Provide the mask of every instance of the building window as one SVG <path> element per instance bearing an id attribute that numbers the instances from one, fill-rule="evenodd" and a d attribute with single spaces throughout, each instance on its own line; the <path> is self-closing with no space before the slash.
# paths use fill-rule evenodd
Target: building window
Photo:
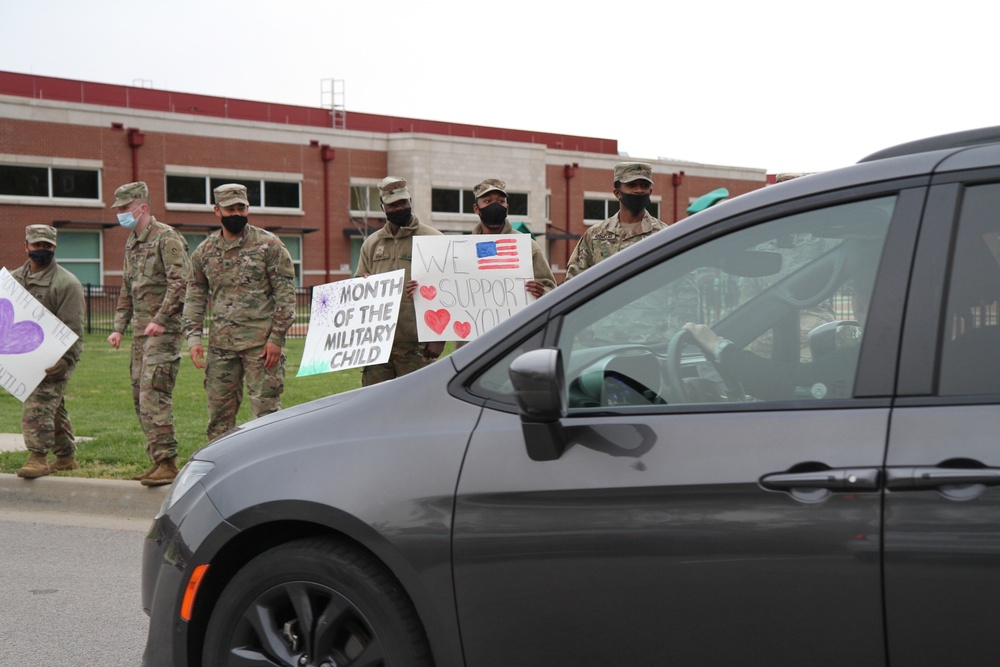
<path id="1" fill-rule="evenodd" d="M 166 202 L 171 203 L 198 204 L 206 204 L 209 200 L 210 194 L 207 188 L 207 179 L 203 177 L 173 176 L 167 175 L 167 191 Z"/>
<path id="2" fill-rule="evenodd" d="M 302 268 L 301 249 L 302 241 L 301 237 L 281 235 L 279 238 L 288 250 L 292 260 L 295 274 L 295 286 L 302 286 Z"/>
<path id="3" fill-rule="evenodd" d="M 0 164 L 0 196 L 100 200 L 100 171 L 96 169 L 88 169 Z"/>
<path id="4" fill-rule="evenodd" d="M 600 222 L 605 220 L 616 214 L 620 209 L 620 202 L 616 199 L 584 199 L 584 219 L 588 222 Z M 654 218 L 659 218 L 660 203 L 652 200 L 646 209 Z"/>
<path id="5" fill-rule="evenodd" d="M 213 189 L 221 185 L 231 183 L 245 185 L 250 206 L 267 209 L 284 209 L 301 210 L 301 183 L 297 181 L 286 181 L 271 179 L 251 179 L 236 177 L 195 176 L 168 174 L 166 178 L 166 204 L 214 205 Z"/>
<path id="6" fill-rule="evenodd" d="M 358 213 L 382 213 L 381 202 L 378 188 L 374 185 L 360 184 L 352 184 L 350 188 L 350 211 Z"/>
<path id="7" fill-rule="evenodd" d="M 182 235 L 188 246 L 188 253 L 190 254 L 208 237 L 208 233 L 202 233 L 184 232 Z"/>
<path id="8" fill-rule="evenodd" d="M 618 199 L 584 199 L 584 219 L 588 221 L 603 221 L 612 216 L 619 211 L 620 206 Z"/>
<path id="9" fill-rule="evenodd" d="M 463 202 L 462 190 L 458 189 L 450 189 L 432 188 L 431 206 L 432 212 L 439 213 L 461 213 L 463 212 L 472 213 L 472 205 L 467 201 Z"/>
<path id="10" fill-rule="evenodd" d="M 432 213 L 459 213 L 474 214 L 475 199 L 472 190 L 466 189 L 453 189 L 433 188 L 432 193 Z M 507 200 L 510 215 L 527 217 L 528 213 L 528 193 L 508 191 Z"/>
<path id="11" fill-rule="evenodd" d="M 76 276 L 84 286 L 89 285 L 98 286 L 102 285 L 102 242 L 101 233 L 96 231 L 67 231 L 63 229 L 58 229 L 58 243 L 56 255 L 57 262 Z"/>
<path id="12" fill-rule="evenodd" d="M 528 216 L 528 197 L 527 193 L 513 192 L 509 192 L 507 198 L 509 209 L 509 215 L 514 216 Z"/>

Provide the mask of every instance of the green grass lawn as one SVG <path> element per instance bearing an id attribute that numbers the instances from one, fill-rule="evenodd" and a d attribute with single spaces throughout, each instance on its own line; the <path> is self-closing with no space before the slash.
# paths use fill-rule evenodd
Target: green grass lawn
<path id="1" fill-rule="evenodd" d="M 81 465 L 80 471 L 58 474 L 65 476 L 126 479 L 146 469 L 150 463 L 145 450 L 145 439 L 134 411 L 129 380 L 129 353 L 131 338 L 124 339 L 120 350 L 115 350 L 107 343 L 105 334 L 85 335 L 82 357 L 67 388 L 66 404 L 76 435 L 94 439 L 78 443 L 77 458 Z M 174 394 L 174 412 L 179 448 L 179 463 L 184 463 L 193 452 L 205 444 L 207 409 L 202 370 L 195 367 L 188 356 L 185 346 Z M 286 407 L 360 387 L 361 368 L 296 378 L 305 339 L 288 339 L 286 347 L 286 381 L 282 404 Z M 21 403 L 7 392 L 0 390 L 0 433 L 21 433 Z M 15 473 L 27 459 L 24 452 L 0 452 L 0 473 Z M 251 419 L 248 401 L 245 396 L 237 421 L 241 424 Z"/>

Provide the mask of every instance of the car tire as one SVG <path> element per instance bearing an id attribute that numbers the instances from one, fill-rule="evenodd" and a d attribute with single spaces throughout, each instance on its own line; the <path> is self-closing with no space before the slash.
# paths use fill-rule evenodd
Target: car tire
<path id="1" fill-rule="evenodd" d="M 252 664 L 290 666 L 343 667 L 350 665 L 420 666 L 433 665 L 424 629 L 409 599 L 386 569 L 365 553 L 342 542 L 320 539 L 306 539 L 275 547 L 253 559 L 233 577 L 222 593 L 212 613 L 207 630 L 203 656 L 205 667 Z"/>

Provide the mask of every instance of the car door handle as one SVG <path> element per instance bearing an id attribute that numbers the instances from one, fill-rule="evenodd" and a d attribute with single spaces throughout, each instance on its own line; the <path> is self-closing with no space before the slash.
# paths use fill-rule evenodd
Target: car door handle
<path id="1" fill-rule="evenodd" d="M 831 491 L 870 491 L 879 489 L 880 472 L 878 468 L 832 468 L 821 470 L 815 470 L 800 472 L 786 472 L 774 473 L 763 476 L 759 481 L 760 485 L 766 489 L 778 491 L 787 491 L 797 489 L 823 489 Z"/>
<path id="2" fill-rule="evenodd" d="M 888 468 L 886 474 L 886 489 L 894 491 L 921 490 L 936 490 L 946 486 L 969 485 L 995 486 L 1000 485 L 1000 469 L 992 468 L 949 468 L 929 466 L 930 467 L 914 467 Z"/>

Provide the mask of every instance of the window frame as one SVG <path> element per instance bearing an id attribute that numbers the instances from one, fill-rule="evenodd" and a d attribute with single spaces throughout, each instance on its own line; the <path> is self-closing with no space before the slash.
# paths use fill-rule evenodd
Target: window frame
<path id="1" fill-rule="evenodd" d="M 436 216 L 453 216 L 474 219 L 479 218 L 473 209 L 475 199 L 472 188 L 440 187 L 433 187 L 431 198 L 431 213 Z M 525 213 L 508 213 L 508 218 L 515 219 L 519 221 L 530 221 L 531 217 L 530 211 L 531 195 L 529 191 L 513 190 L 508 190 L 507 196 L 509 205 L 512 197 L 524 197 L 524 207 Z M 459 211 L 434 209 L 435 192 L 449 192 L 457 194 Z"/>
<path id="2" fill-rule="evenodd" d="M 620 209 L 620 203 L 618 199 L 612 195 L 601 193 L 597 193 L 585 192 L 583 206 L 584 216 L 583 221 L 586 227 L 592 226 L 608 219 L 617 213 Z M 602 218 L 587 217 L 587 203 L 603 202 L 604 206 L 605 216 Z M 662 196 L 658 195 L 652 195 L 650 201 L 650 207 L 655 207 L 657 213 L 652 213 L 647 206 L 647 211 L 657 219 L 661 219 L 660 215 L 662 207 Z M 611 213 L 609 209 L 612 204 L 618 207 Z"/>
<path id="3" fill-rule="evenodd" d="M 842 400 L 735 403 L 703 403 L 628 407 L 626 413 L 697 413 L 769 411 L 791 408 L 822 409 L 885 407 L 891 405 L 901 339 L 906 294 L 927 188 L 906 179 L 854 186 L 851 190 L 817 194 L 789 202 L 778 202 L 768 207 L 733 215 L 726 220 L 703 225 L 665 243 L 653 243 L 631 261 L 607 271 L 596 280 L 554 302 L 551 308 L 536 313 L 519 327 L 507 330 L 502 326 L 492 333 L 503 340 L 522 339 L 537 326 L 545 326 L 542 347 L 556 348 L 566 315 L 588 302 L 594 295 L 604 292 L 660 263 L 715 238 L 777 218 L 853 201 L 890 196 L 898 197 L 884 246 L 866 326 L 866 343 L 863 347 L 856 377 L 854 397 Z M 461 370 L 449 385 L 449 393 L 457 398 L 495 410 L 517 414 L 518 408 L 513 394 L 507 402 L 475 395 L 467 389 L 473 381 L 512 349 L 513 345 L 497 345 L 477 358 L 457 359 Z M 594 409 L 570 408 L 566 419 L 595 417 Z M 609 408 L 604 414 L 617 414 L 620 408 Z M 630 248 L 624 252 L 635 255 L 639 250 Z"/>
<path id="4" fill-rule="evenodd" d="M 56 262 L 79 278 L 74 268 L 76 266 L 96 264 L 98 280 L 97 284 L 89 283 L 96 288 L 101 289 L 104 283 L 104 235 L 101 230 L 79 229 L 60 228 L 58 232 L 56 255 Z M 97 239 L 97 258 L 71 258 L 65 256 L 66 235 L 92 236 Z M 81 283 L 85 288 L 88 283 L 81 279 Z M 63 254 L 59 250 L 59 246 L 63 246 Z"/>
<path id="5" fill-rule="evenodd" d="M 385 219 L 385 213 L 382 209 L 378 188 L 379 181 L 375 179 L 363 179 L 351 178 L 349 183 L 348 200 L 349 216 L 356 218 L 370 218 Z M 363 189 L 366 209 L 355 208 L 354 204 L 360 200 L 359 196 Z"/>
<path id="6" fill-rule="evenodd" d="M 167 165 L 164 172 L 164 206 L 167 211 L 185 211 L 208 212 L 213 210 L 214 200 L 212 193 L 212 181 L 228 182 L 255 183 L 261 199 L 259 204 L 251 204 L 251 215 L 305 215 L 302 205 L 304 178 L 302 174 L 242 170 L 238 169 L 220 169 Z M 199 203 L 170 201 L 170 178 L 204 179 L 204 192 L 205 201 Z M 297 185 L 299 207 L 268 206 L 266 192 L 268 183 L 285 185 L 292 184 Z"/>
<path id="7" fill-rule="evenodd" d="M 16 194 L 0 194 L 0 205 L 29 205 L 103 208 L 104 204 L 101 198 L 103 183 L 103 161 L 95 160 L 0 154 L 0 166 L 13 168 L 36 169 L 46 169 L 46 195 Z M 95 197 L 73 197 L 55 196 L 54 191 L 55 172 L 60 170 L 92 172 L 96 177 Z"/>

